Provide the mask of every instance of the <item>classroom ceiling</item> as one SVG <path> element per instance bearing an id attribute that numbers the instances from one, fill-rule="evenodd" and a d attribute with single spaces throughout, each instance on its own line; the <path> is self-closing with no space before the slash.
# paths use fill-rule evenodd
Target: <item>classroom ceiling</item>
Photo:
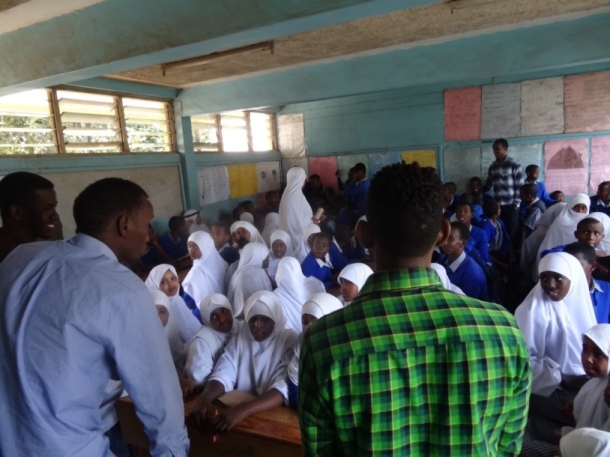
<path id="1" fill-rule="evenodd" d="M 392 49 L 434 42 L 447 41 L 461 37 L 515 28 L 527 21 L 546 23 L 594 13 L 610 7 L 610 0 L 449 0 L 447 1 L 327 27 L 274 40 L 274 50 L 254 50 L 213 59 L 205 63 L 190 67 L 168 69 L 164 76 L 161 64 L 146 67 L 107 76 L 113 78 L 178 88 L 183 88 L 230 79 L 246 75 L 259 74 L 280 69 L 345 58 L 366 53 L 377 53 Z"/>

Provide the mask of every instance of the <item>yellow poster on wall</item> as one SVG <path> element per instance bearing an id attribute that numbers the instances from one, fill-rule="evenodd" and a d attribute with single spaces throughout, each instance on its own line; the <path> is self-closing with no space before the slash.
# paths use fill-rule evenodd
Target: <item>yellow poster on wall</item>
<path id="1" fill-rule="evenodd" d="M 437 168 L 436 161 L 435 150 L 419 150 L 415 151 L 402 151 L 402 160 L 406 163 L 418 162 L 421 167 L 430 167 Z"/>
<path id="2" fill-rule="evenodd" d="M 241 164 L 237 165 L 229 165 L 228 169 L 231 198 L 234 199 L 257 194 L 258 190 L 258 185 L 256 169 L 256 164 Z"/>

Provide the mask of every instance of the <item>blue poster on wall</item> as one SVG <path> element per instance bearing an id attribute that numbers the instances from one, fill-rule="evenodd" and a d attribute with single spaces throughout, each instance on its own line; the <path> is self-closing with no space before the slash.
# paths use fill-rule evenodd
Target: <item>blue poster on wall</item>
<path id="1" fill-rule="evenodd" d="M 401 161 L 401 153 L 398 151 L 393 151 L 389 152 L 370 153 L 368 156 L 368 166 L 367 175 L 371 178 L 380 170 L 384 167 Z"/>

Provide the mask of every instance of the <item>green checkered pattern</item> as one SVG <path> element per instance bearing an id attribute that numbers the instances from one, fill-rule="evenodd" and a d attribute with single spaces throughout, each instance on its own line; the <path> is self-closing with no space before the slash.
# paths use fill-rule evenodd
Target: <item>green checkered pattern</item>
<path id="1" fill-rule="evenodd" d="M 526 345 L 513 317 L 499 306 L 475 300 L 445 291 L 433 269 L 420 268 L 380 272 L 372 275 L 350 306 L 320 319 L 306 332 L 301 351 L 299 377 L 299 403 L 303 446 L 307 456 L 515 456 L 519 454 L 527 418 L 531 379 L 529 356 Z"/>

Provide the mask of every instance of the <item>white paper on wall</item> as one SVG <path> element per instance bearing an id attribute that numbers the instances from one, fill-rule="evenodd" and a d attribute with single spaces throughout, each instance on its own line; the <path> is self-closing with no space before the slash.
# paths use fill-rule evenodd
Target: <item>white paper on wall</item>
<path id="1" fill-rule="evenodd" d="M 512 83 L 487 86 L 483 86 L 482 91 L 482 106 L 481 139 L 487 139 L 506 138 L 517 137 L 521 135 L 521 83 Z"/>
<path id="2" fill-rule="evenodd" d="M 563 133 L 564 129 L 564 88 L 563 77 L 551 78 L 527 81 L 521 82 L 521 103 L 522 131 L 522 136 L 530 136 Z"/>
<path id="3" fill-rule="evenodd" d="M 271 191 L 280 190 L 280 166 L 279 162 L 263 162 L 256 164 L 256 169 L 258 185 L 258 192 L 263 193 Z"/>
<path id="4" fill-rule="evenodd" d="M 306 149 L 303 114 L 289 114 L 287 115 L 281 115 L 277 117 L 278 127 L 278 138 L 280 154 L 282 158 L 289 158 L 304 157 Z"/>
<path id="5" fill-rule="evenodd" d="M 206 205 L 230 199 L 230 187 L 227 166 L 216 166 L 218 167 L 198 168 L 197 171 L 200 204 L 202 207 Z"/>

